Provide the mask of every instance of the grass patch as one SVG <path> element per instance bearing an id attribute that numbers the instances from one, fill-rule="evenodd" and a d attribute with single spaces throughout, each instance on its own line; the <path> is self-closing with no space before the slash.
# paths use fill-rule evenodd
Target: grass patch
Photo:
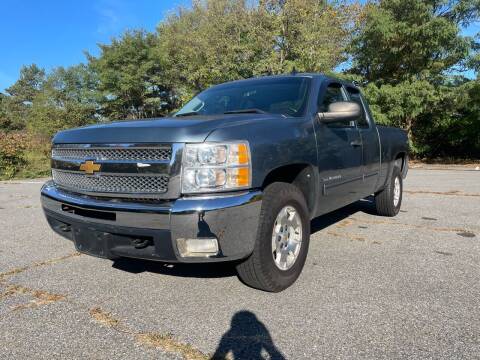
<path id="1" fill-rule="evenodd" d="M 211 358 L 196 349 L 192 345 L 180 342 L 176 340 L 173 336 L 169 334 L 147 333 L 141 333 L 136 335 L 136 341 L 140 344 L 155 348 L 171 353 L 176 353 L 180 355 L 185 359 L 196 360 L 206 360 Z"/>

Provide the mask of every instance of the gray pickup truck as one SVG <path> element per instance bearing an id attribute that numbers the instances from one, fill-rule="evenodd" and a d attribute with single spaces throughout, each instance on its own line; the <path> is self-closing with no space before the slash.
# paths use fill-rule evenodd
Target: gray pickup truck
<path id="1" fill-rule="evenodd" d="M 277 292 L 289 287 L 300 275 L 308 253 L 311 219 L 374 194 L 378 214 L 385 216 L 396 216 L 402 203 L 402 181 L 408 170 L 408 143 L 406 133 L 399 129 L 376 126 L 368 106 L 357 86 L 319 74 L 293 74 L 235 81 L 212 87 L 198 94 L 172 117 L 101 124 L 59 132 L 52 141 L 52 181 L 47 182 L 40 191 L 45 216 L 53 230 L 72 241 L 79 252 L 111 259 L 124 257 L 154 260 L 170 263 L 233 261 L 241 280 L 248 285 L 263 290 Z"/>

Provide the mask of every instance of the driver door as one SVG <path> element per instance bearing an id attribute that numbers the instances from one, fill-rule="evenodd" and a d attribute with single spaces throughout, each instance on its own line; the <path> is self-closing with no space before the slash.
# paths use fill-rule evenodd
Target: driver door
<path id="1" fill-rule="evenodd" d="M 318 165 L 321 193 L 319 201 L 320 206 L 319 213 L 325 213 L 353 202 L 361 198 L 362 172 L 362 143 L 360 134 L 354 121 L 342 121 L 326 124 L 319 121 L 317 116 L 315 123 L 315 130 L 317 139 Z M 347 94 L 342 84 L 333 81 L 323 85 L 320 90 L 317 102 L 318 112 L 327 112 L 330 104 L 334 102 L 348 101 Z"/>

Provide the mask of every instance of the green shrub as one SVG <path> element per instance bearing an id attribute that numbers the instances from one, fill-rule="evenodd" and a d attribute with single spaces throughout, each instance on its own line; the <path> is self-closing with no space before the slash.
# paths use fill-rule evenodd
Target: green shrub
<path id="1" fill-rule="evenodd" d="M 32 178 L 50 176 L 50 164 L 51 144 L 50 139 L 42 136 L 34 135 L 29 135 L 28 145 L 23 154 L 23 157 L 25 161 L 23 165 L 18 168 L 15 177 L 20 178 Z"/>
<path id="2" fill-rule="evenodd" d="M 0 132 L 0 179 L 25 178 L 32 178 L 42 176 L 48 176 L 50 173 L 50 154 L 51 148 L 49 139 L 33 135 L 27 132 Z"/>
<path id="3" fill-rule="evenodd" d="M 24 152 L 28 146 L 28 136 L 22 132 L 14 132 L 8 133 L 4 132 L 0 132 L 0 178 L 5 179 L 13 178 L 20 167 L 26 163 L 24 156 Z"/>

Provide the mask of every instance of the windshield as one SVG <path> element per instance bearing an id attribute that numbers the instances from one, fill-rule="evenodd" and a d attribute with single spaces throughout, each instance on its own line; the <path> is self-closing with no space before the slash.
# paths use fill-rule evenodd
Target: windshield
<path id="1" fill-rule="evenodd" d="M 205 90 L 196 96 L 174 115 L 177 116 L 202 115 L 210 115 L 242 113 L 267 113 L 280 114 L 285 116 L 298 117 L 303 116 L 307 102 L 311 79 L 304 77 L 291 77 L 289 78 L 280 78 L 258 79 L 222 85 Z"/>

